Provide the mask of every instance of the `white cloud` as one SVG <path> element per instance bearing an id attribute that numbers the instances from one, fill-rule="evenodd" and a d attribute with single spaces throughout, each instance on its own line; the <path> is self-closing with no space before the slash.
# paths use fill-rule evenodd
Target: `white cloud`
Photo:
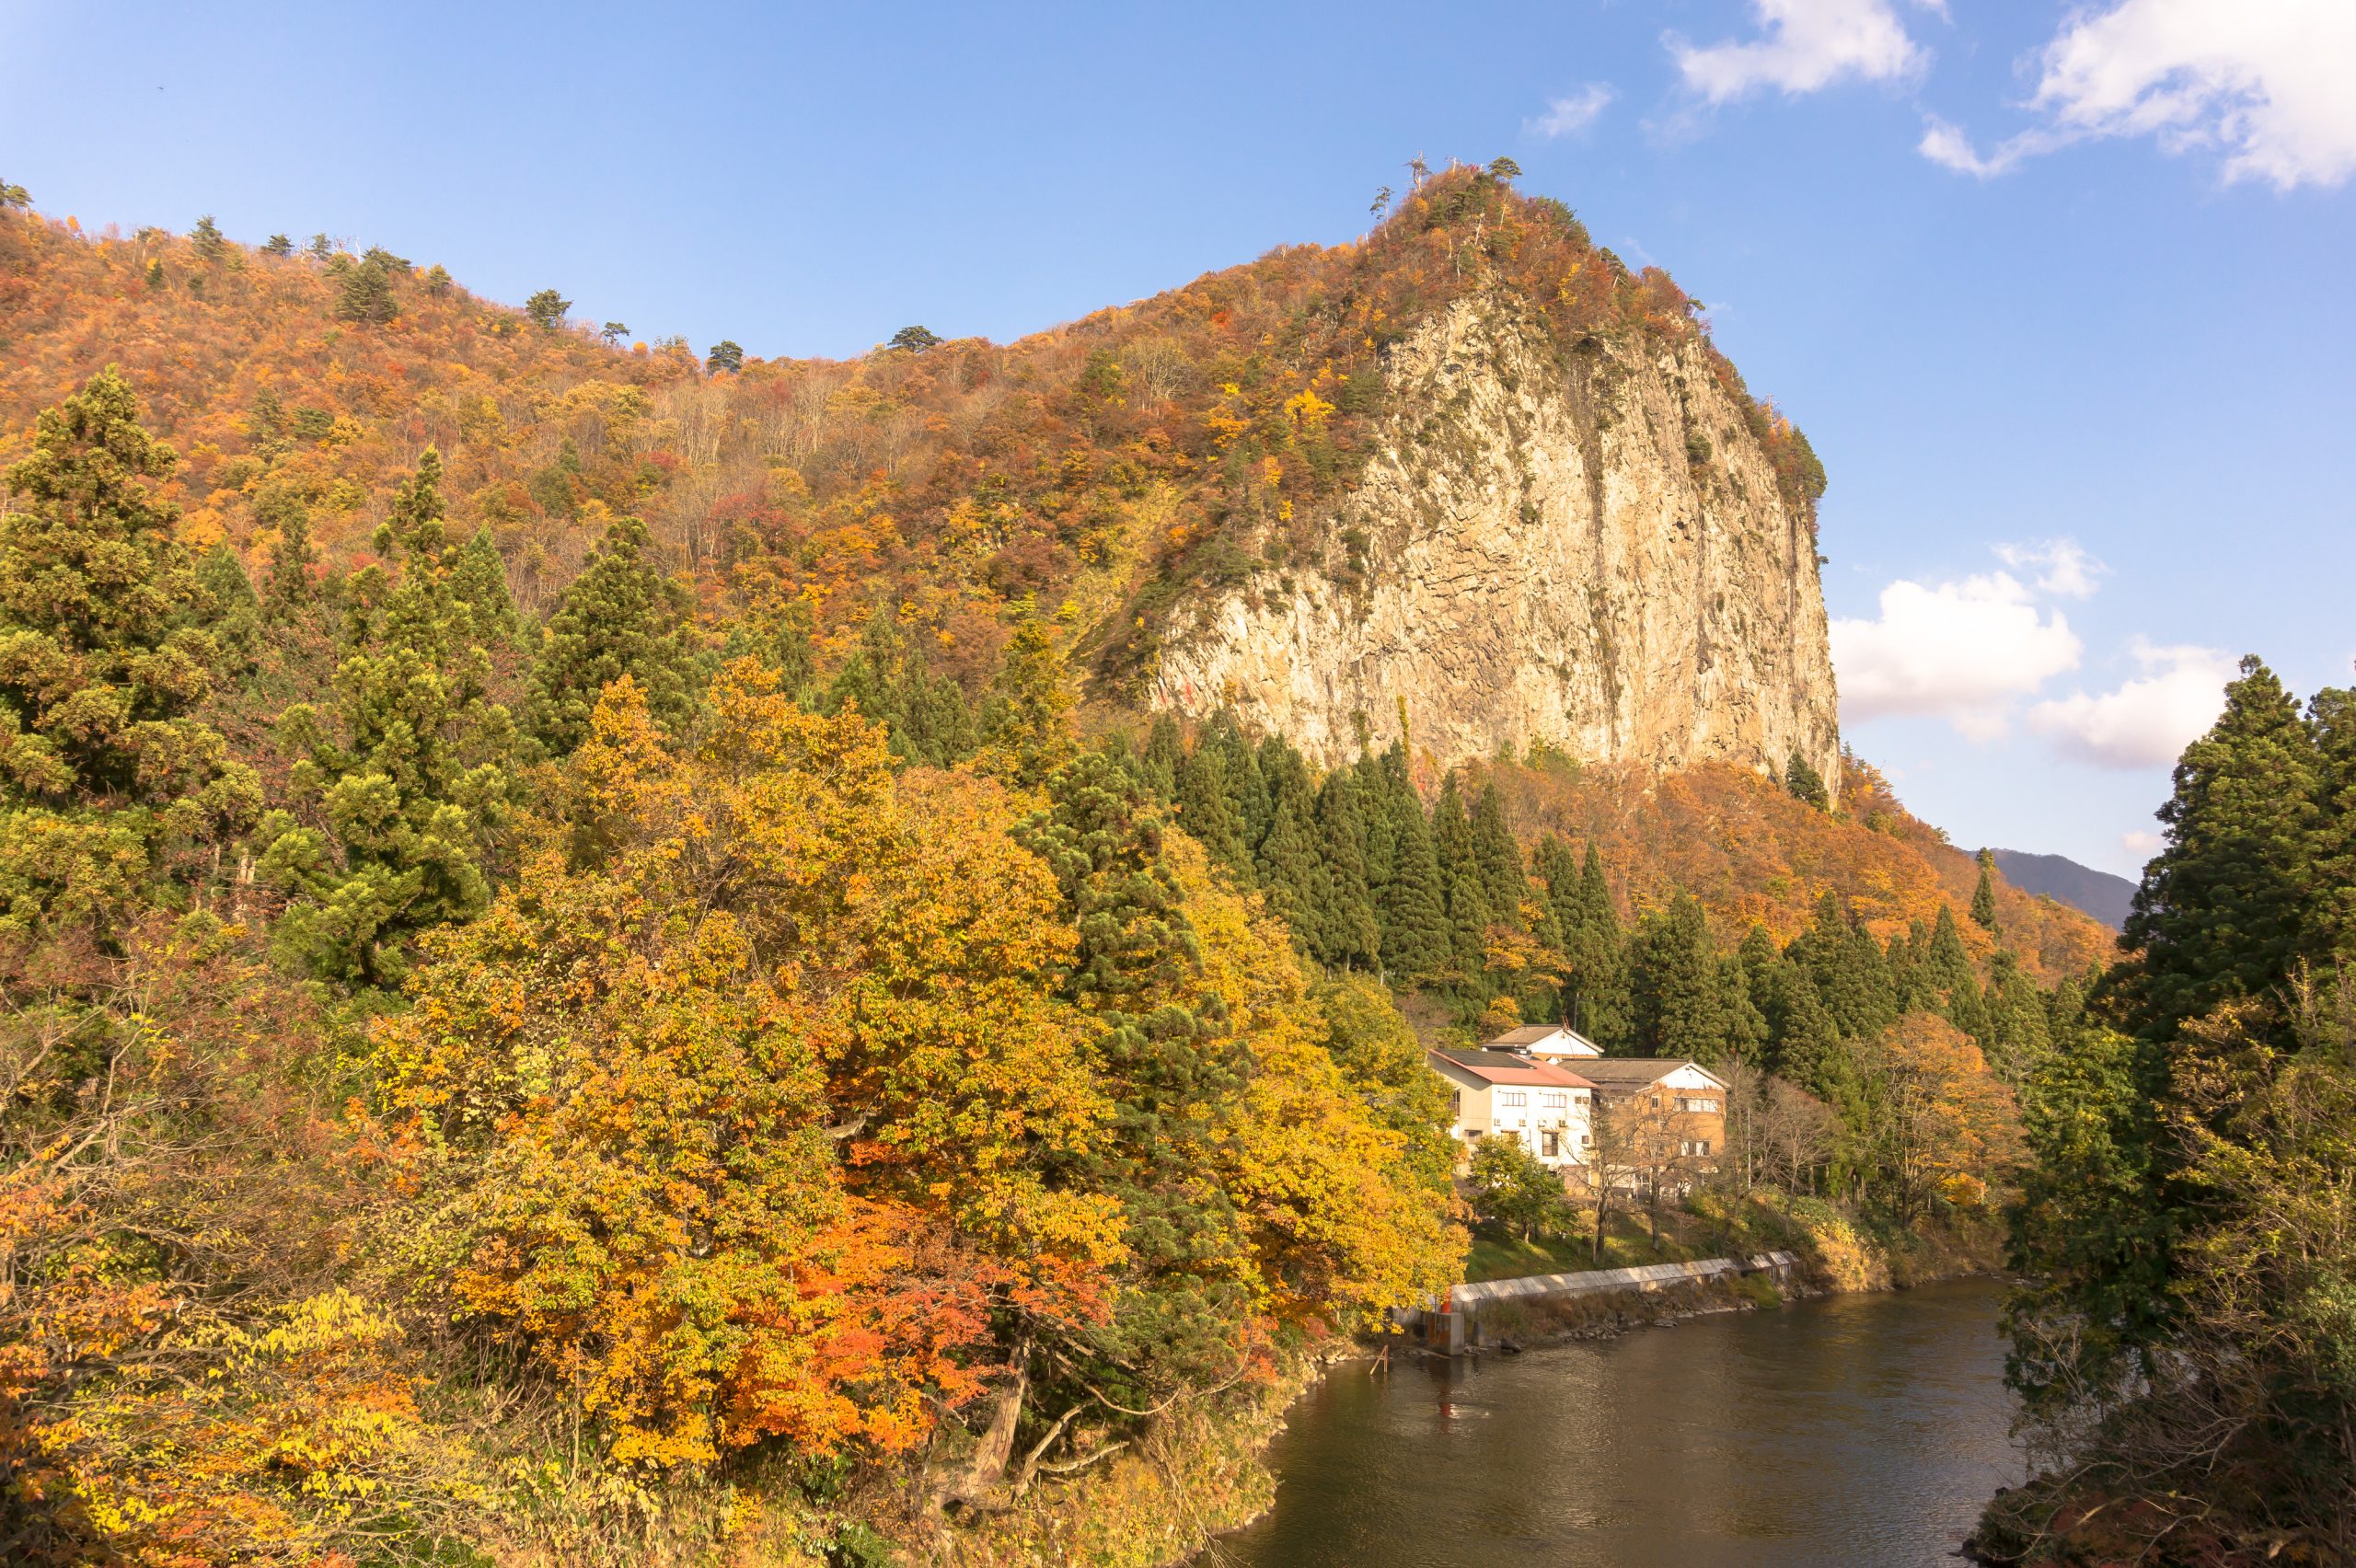
<path id="1" fill-rule="evenodd" d="M 1590 83 L 1571 96 L 1550 98 L 1547 112 L 1525 121 L 1525 131 L 1550 139 L 1583 133 L 1598 119 L 1617 95 L 1608 83 Z"/>
<path id="2" fill-rule="evenodd" d="M 2077 13 L 2038 54 L 2038 83 L 2029 106 L 2045 116 L 2045 123 L 2016 135 L 1982 157 L 1960 129 L 1931 116 L 1918 150 L 1935 163 L 1984 179 L 2004 173 L 2025 159 L 2085 137 L 2152 137 L 2171 155 L 2199 149 L 2219 153 L 2225 180 L 2262 179 L 2284 190 L 2304 184 L 2338 185 L 2356 170 L 2356 4 L 2335 0 L 2117 0 L 2107 7 Z"/>
<path id="3" fill-rule="evenodd" d="M 2040 610 L 2028 588 L 2006 571 L 1932 585 L 1901 579 L 1881 590 L 1877 619 L 1835 619 L 1830 629 L 1845 717 L 1854 719 L 1918 714 L 1944 718 L 1969 739 L 1992 741 L 2006 732 L 2013 700 L 2033 694 L 2046 680 L 2077 667 L 2083 647 L 2060 610 Z"/>
<path id="4" fill-rule="evenodd" d="M 2237 674 L 2237 660 L 2222 651 L 2196 646 L 2154 646 L 2138 638 L 2131 650 L 2144 674 L 2103 695 L 2078 694 L 2038 703 L 2027 715 L 2028 729 L 2047 738 L 2062 755 L 2099 767 L 2128 769 L 2166 765 L 2212 724 L 2222 708 L 2223 686 Z"/>
<path id="5" fill-rule="evenodd" d="M 2147 859 L 2162 847 L 2164 841 L 2161 835 L 2146 830 L 2133 830 L 2121 835 L 2120 841 L 2123 849 L 2139 859 Z"/>
<path id="6" fill-rule="evenodd" d="M 2008 568 L 2034 574 L 2035 587 L 2040 592 L 2065 598 L 2085 599 L 2095 594 L 2099 577 L 2109 570 L 2071 537 L 2061 537 L 2027 543 L 1997 545 L 1995 554 Z"/>
<path id="7" fill-rule="evenodd" d="M 1975 150 L 1966 132 L 1935 115 L 1925 115 L 1925 132 L 1916 150 L 1930 160 L 1956 171 L 1986 180 L 2008 172 L 2027 158 L 2055 149 L 2075 140 L 2075 136 L 2042 129 L 2027 131 L 2012 137 L 1983 156 Z"/>
<path id="8" fill-rule="evenodd" d="M 1663 38 L 1687 86 L 1715 105 L 1738 98 L 1765 86 L 1792 95 L 1812 92 L 1849 77 L 1876 82 L 1903 80 L 1917 75 L 1928 62 L 1929 54 L 1910 37 L 1890 0 L 1752 0 L 1765 37 L 1744 42 L 1729 41 L 1696 48 L 1672 33 Z M 1944 13 L 1943 1 L 1924 7 Z"/>

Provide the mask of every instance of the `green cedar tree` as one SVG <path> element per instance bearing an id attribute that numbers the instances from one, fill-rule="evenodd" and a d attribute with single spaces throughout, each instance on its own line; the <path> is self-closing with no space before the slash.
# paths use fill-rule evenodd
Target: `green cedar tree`
<path id="1" fill-rule="evenodd" d="M 2175 771 L 2173 796 L 2157 814 L 2166 829 L 2165 847 L 2147 865 L 2124 928 L 2121 945 L 2137 955 L 2124 979 L 2134 1026 L 2146 1039 L 2163 1039 L 2180 1022 L 2235 997 L 2266 996 L 2281 987 L 2315 942 L 2308 914 L 2319 844 L 2321 769 L 2316 737 L 2272 672 L 2251 656 L 2227 689 L 2223 711 L 2208 733 L 2187 748 Z"/>
<path id="2" fill-rule="evenodd" d="M 589 738 L 595 707 L 606 686 L 626 674 L 637 682 L 655 720 L 676 729 L 690 711 L 694 688 L 687 594 L 682 584 L 662 574 L 647 558 L 651 536 L 641 521 L 628 516 L 615 521 L 561 597 L 543 633 L 527 679 L 525 725 L 551 756 L 566 756 Z"/>

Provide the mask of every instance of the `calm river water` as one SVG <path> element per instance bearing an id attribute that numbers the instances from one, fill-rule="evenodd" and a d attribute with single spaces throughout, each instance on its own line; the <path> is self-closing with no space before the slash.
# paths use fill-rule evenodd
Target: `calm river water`
<path id="1" fill-rule="evenodd" d="M 1534 1564 L 1634 1568 L 1796 1564 L 1900 1568 L 1947 1562 L 1995 1487 L 2019 1480 L 1995 1323 L 2001 1286 L 1968 1281 L 1895 1294 L 1831 1297 L 1763 1312 L 1715 1316 L 1600 1342 L 1449 1366 L 1404 1362 L 1385 1378 L 1344 1367 L 1302 1400 L 1269 1454 L 1280 1480 L 1276 1507 L 1253 1528 L 1221 1540 L 1199 1563 L 1271 1568 L 1447 1568 Z"/>

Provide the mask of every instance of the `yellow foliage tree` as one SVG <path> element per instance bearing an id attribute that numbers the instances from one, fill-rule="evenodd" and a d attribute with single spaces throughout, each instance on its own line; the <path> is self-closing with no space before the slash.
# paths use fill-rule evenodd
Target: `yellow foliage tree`
<path id="1" fill-rule="evenodd" d="M 716 685 L 710 733 L 684 755 L 670 749 L 632 683 L 609 687 L 574 765 L 572 817 L 481 922 L 435 938 L 410 1012 L 379 1027 L 388 1103 L 421 1185 L 411 1262 L 426 1274 L 447 1262 L 458 1305 L 514 1331 L 575 1389 L 619 1462 L 696 1467 L 767 1435 L 822 1453 L 849 1442 L 901 1450 L 983 1388 L 998 1312 L 1076 1323 L 1099 1311 L 1104 1270 L 1121 1257 L 1111 1202 L 1054 1180 L 1099 1135 L 1103 1111 L 1084 1066 L 1081 1024 L 1043 977 L 1069 950 L 1045 870 L 1006 836 L 1011 815 L 996 786 L 965 778 L 895 781 L 882 731 L 853 716 L 817 718 L 779 695 L 773 674 L 745 660 Z"/>

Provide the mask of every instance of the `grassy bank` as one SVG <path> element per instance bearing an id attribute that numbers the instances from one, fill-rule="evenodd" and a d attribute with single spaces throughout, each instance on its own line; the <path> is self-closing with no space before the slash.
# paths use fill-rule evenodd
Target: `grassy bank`
<path id="1" fill-rule="evenodd" d="M 1994 1269 L 2002 1258 L 2001 1225 L 1992 1212 L 1946 1205 L 1911 1225 L 1854 1214 L 1823 1199 L 1762 1188 L 1742 1196 L 1704 1191 L 1662 1211 L 1657 1240 L 1646 1215 L 1614 1212 L 1599 1257 L 1591 1233 L 1536 1236 L 1530 1239 L 1476 1230 L 1467 1262 L 1468 1282 L 1666 1262 L 1784 1250 L 1799 1255 L 1809 1285 L 1828 1292 L 1899 1288 Z"/>

